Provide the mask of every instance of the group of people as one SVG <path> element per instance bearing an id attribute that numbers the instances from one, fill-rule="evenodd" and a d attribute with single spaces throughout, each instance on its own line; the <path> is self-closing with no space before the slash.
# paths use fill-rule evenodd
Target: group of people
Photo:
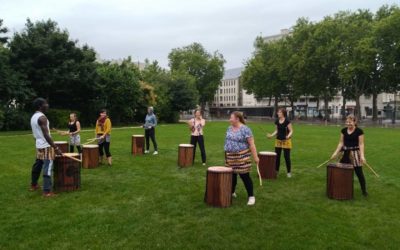
<path id="1" fill-rule="evenodd" d="M 235 111 L 230 114 L 230 125 L 227 130 L 224 144 L 225 158 L 225 166 L 233 169 L 232 182 L 232 197 L 237 197 L 236 188 L 238 175 L 242 179 L 248 195 L 248 205 L 255 205 L 255 199 L 252 180 L 250 175 L 252 163 L 251 157 L 258 166 L 259 160 L 252 130 L 247 125 L 242 112 Z M 46 100 L 38 97 L 33 103 L 36 110 L 31 119 L 31 124 L 33 135 L 36 141 L 36 160 L 32 168 L 31 191 L 39 189 L 38 180 L 43 167 L 43 196 L 48 197 L 55 196 L 51 189 L 51 173 L 54 158 L 56 154 L 62 154 L 61 150 L 54 143 L 50 135 L 49 122 L 45 115 L 49 106 Z M 340 163 L 352 164 L 360 183 L 363 195 L 367 195 L 365 179 L 361 165 L 366 162 L 364 152 L 364 133 L 357 125 L 357 119 L 352 115 L 348 115 L 346 122 L 347 127 L 342 129 L 339 144 L 330 159 L 341 157 Z M 266 135 L 270 139 L 275 137 L 275 148 L 276 156 L 275 169 L 279 173 L 282 150 L 283 152 L 287 170 L 287 177 L 292 178 L 290 153 L 292 146 L 293 127 L 284 108 L 280 108 L 277 112 L 277 118 L 275 122 L 275 131 Z M 106 156 L 108 165 L 112 166 L 112 157 L 110 152 L 111 132 L 112 125 L 106 110 L 101 110 L 96 122 L 95 133 L 99 148 L 100 161 L 102 164 L 104 155 Z M 201 110 L 196 110 L 193 118 L 187 122 L 191 135 L 190 142 L 194 147 L 193 161 L 194 160 L 197 144 L 200 148 L 202 164 L 206 166 L 206 154 L 204 136 L 205 119 L 202 117 Z M 144 124 L 146 145 L 145 154 L 149 153 L 151 139 L 154 149 L 154 155 L 158 155 L 158 148 L 155 136 L 155 129 L 157 121 L 153 108 L 149 106 Z M 70 136 L 70 151 L 73 152 L 75 146 L 80 154 L 82 151 L 80 137 L 81 126 L 75 113 L 71 113 L 67 132 L 61 133 Z"/>

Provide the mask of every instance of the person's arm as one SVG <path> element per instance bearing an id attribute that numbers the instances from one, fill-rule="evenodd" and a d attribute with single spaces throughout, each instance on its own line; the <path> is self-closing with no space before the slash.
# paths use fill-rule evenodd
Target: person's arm
<path id="1" fill-rule="evenodd" d="M 201 121 L 201 126 L 204 127 L 206 123 L 205 119 L 202 118 Z"/>
<path id="2" fill-rule="evenodd" d="M 289 123 L 288 126 L 289 133 L 288 134 L 286 138 L 286 139 L 290 139 L 291 138 L 293 134 L 293 130 L 292 123 Z"/>
<path id="3" fill-rule="evenodd" d="M 247 140 L 248 143 L 254 160 L 257 165 L 259 164 L 259 160 L 257 150 L 255 145 L 254 138 L 252 137 L 248 137 Z"/>
<path id="4" fill-rule="evenodd" d="M 153 127 L 156 127 L 157 125 L 157 119 L 155 115 L 153 115 L 154 119 L 154 123 Z"/>
<path id="5" fill-rule="evenodd" d="M 108 117 L 105 122 L 104 127 L 105 129 L 103 135 L 99 138 L 105 138 L 111 131 L 111 121 Z"/>
<path id="6" fill-rule="evenodd" d="M 276 136 L 277 132 L 277 127 L 276 127 L 274 132 L 272 134 L 268 133 L 267 136 L 269 139 L 270 139 Z"/>
<path id="7" fill-rule="evenodd" d="M 50 146 L 54 148 L 57 154 L 62 154 L 61 150 L 54 144 L 54 142 L 50 136 L 48 128 L 48 121 L 46 117 L 45 116 L 41 116 L 38 120 L 38 125 L 39 125 L 41 129 L 45 139 L 50 145 Z"/>
<path id="8" fill-rule="evenodd" d="M 337 147 L 333 154 L 332 153 L 331 159 L 333 159 L 337 157 L 343 146 L 343 143 L 344 137 L 342 133 Z"/>
<path id="9" fill-rule="evenodd" d="M 190 130 L 194 127 L 194 121 L 195 120 L 191 119 L 187 121 L 188 126 Z"/>
<path id="10" fill-rule="evenodd" d="M 81 126 L 79 121 L 76 122 L 77 130 L 77 131 L 71 133 L 71 135 L 74 135 L 80 133 L 81 129 Z"/>
<path id="11" fill-rule="evenodd" d="M 364 139 L 364 135 L 360 135 L 359 138 L 359 143 L 360 153 L 361 161 L 362 163 L 366 163 L 366 161 L 364 151 L 365 153 L 364 148 L 365 148 Z"/>

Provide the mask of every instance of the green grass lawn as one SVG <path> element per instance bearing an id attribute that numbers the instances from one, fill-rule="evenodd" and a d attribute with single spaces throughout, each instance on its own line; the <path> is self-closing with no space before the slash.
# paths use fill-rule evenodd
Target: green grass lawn
<path id="1" fill-rule="evenodd" d="M 142 129 L 121 129 L 113 131 L 111 147 L 115 164 L 110 168 L 105 166 L 95 169 L 82 169 L 82 187 L 80 191 L 61 194 L 53 199 L 42 198 L 40 192 L 28 192 L 31 166 L 34 160 L 34 141 L 30 135 L 21 135 L 0 134 L 0 150 L 2 158 L 0 162 L 0 249 L 152 249 L 156 248 L 169 249 L 400 249 L 400 149 L 400 131 L 395 129 L 365 128 L 366 138 L 366 158 L 381 176 L 377 178 L 365 167 L 369 198 L 364 198 L 361 194 L 357 178 L 355 177 L 355 198 L 351 201 L 336 201 L 325 198 L 326 168 L 314 168 L 331 155 L 337 144 L 341 128 L 294 124 L 293 178 L 287 179 L 283 170 L 277 181 L 264 181 L 263 186 L 259 187 L 255 167 L 252 172 L 257 205 L 248 208 L 246 193 L 242 181 L 238 180 L 237 198 L 231 207 L 224 209 L 209 207 L 203 203 L 206 167 L 201 166 L 199 154 L 193 167 L 181 169 L 177 168 L 177 148 L 179 143 L 187 143 L 190 135 L 185 124 L 159 126 L 156 131 L 160 155 L 135 157 L 130 156 L 131 135 L 143 133 Z M 206 147 L 209 166 L 223 164 L 223 147 L 225 132 L 228 124 L 223 122 L 209 122 L 205 130 Z M 254 133 L 258 151 L 273 150 L 273 141 L 265 138 L 263 130 L 273 131 L 272 123 L 249 123 Z M 92 137 L 94 132 L 82 132 L 82 141 Z M 282 158 L 282 170 L 286 169 Z M 59 135 L 54 139 L 63 139 Z"/>

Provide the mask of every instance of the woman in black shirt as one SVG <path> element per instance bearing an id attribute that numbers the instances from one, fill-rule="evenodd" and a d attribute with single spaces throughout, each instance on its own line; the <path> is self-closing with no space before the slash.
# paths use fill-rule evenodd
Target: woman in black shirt
<path id="1" fill-rule="evenodd" d="M 366 189 L 366 183 L 362 168 L 362 166 L 366 161 L 364 153 L 364 134 L 363 130 L 357 127 L 357 121 L 354 115 L 348 115 L 346 121 L 347 127 L 341 130 L 341 135 L 339 143 L 335 151 L 332 155 L 331 159 L 334 159 L 338 157 L 340 152 L 342 153 L 342 157 L 340 161 L 342 163 L 352 164 L 354 168 L 356 174 L 359 180 L 362 192 L 364 196 L 368 196 Z"/>
<path id="2" fill-rule="evenodd" d="M 291 164 L 290 153 L 292 146 L 291 138 L 293 134 L 293 128 L 291 123 L 287 117 L 287 111 L 283 108 L 279 108 L 277 114 L 279 118 L 275 121 L 276 129 L 272 134 L 268 134 L 267 137 L 270 138 L 274 137 L 276 134 L 275 147 L 275 151 L 277 155 L 276 160 L 276 170 L 278 173 L 280 166 L 280 161 L 282 148 L 284 152 L 284 156 L 286 164 L 287 172 L 287 177 L 291 179 Z"/>

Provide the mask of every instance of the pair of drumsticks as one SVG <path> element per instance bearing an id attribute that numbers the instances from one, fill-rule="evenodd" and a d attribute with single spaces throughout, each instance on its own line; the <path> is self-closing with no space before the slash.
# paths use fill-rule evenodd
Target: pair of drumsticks
<path id="1" fill-rule="evenodd" d="M 370 169 L 370 170 L 375 176 L 379 178 L 380 177 L 374 169 L 366 162 L 363 163 Z M 331 158 L 327 160 L 316 167 L 317 168 L 319 168 L 324 165 L 331 161 L 332 160 Z"/>

